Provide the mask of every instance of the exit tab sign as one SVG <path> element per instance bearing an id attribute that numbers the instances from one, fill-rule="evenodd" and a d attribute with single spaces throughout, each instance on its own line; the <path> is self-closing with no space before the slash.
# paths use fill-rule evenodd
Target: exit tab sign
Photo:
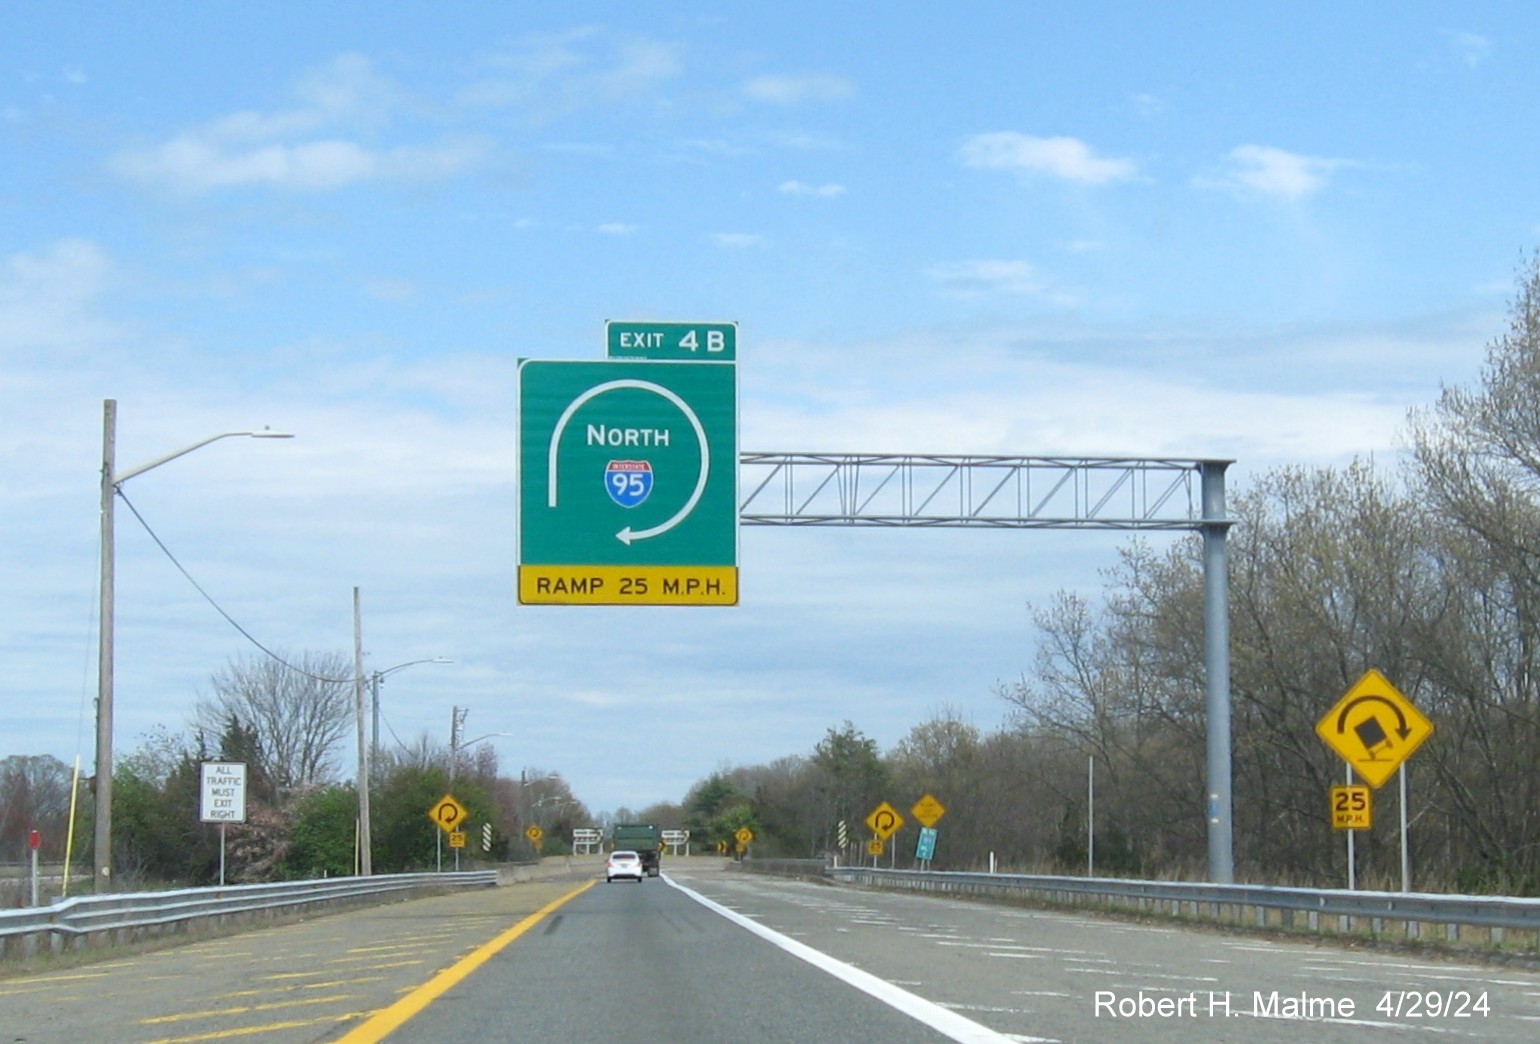
<path id="1" fill-rule="evenodd" d="M 644 359 L 670 361 L 694 361 L 731 362 L 736 360 L 736 323 L 726 322 L 696 323 L 670 322 L 612 321 L 606 323 L 607 357 L 611 359 Z"/>

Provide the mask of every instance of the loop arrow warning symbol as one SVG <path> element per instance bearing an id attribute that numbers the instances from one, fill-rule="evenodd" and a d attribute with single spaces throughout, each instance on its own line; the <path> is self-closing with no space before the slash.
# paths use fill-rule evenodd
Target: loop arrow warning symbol
<path id="1" fill-rule="evenodd" d="M 1432 723 L 1378 670 L 1371 669 L 1317 722 L 1316 731 L 1320 737 L 1343 757 L 1358 775 L 1375 788 L 1379 788 L 1434 730 Z"/>
<path id="2" fill-rule="evenodd" d="M 428 816 L 444 831 L 451 834 L 455 833 L 455 827 L 468 817 L 468 810 L 451 795 L 446 794 L 428 810 Z"/>

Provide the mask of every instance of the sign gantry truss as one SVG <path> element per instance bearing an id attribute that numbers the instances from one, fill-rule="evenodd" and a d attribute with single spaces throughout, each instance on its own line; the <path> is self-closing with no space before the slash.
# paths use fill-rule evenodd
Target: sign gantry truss
<path id="1" fill-rule="evenodd" d="M 1057 528 L 1128 531 L 1151 530 L 1195 530 L 1219 519 L 1205 519 L 1201 478 L 1209 465 L 1221 470 L 1230 462 L 1152 458 L 742 452 L 740 456 L 741 525 L 824 525 L 1011 528 Z"/>
<path id="2" fill-rule="evenodd" d="M 1182 460 L 1163 458 L 975 456 L 743 452 L 739 454 L 740 525 L 1081 529 L 1109 531 L 1188 530 L 1201 533 L 1203 546 L 1204 644 L 1207 729 L 1207 809 L 1210 880 L 1227 885 L 1234 880 L 1226 533 L 1225 472 L 1231 460 Z"/>

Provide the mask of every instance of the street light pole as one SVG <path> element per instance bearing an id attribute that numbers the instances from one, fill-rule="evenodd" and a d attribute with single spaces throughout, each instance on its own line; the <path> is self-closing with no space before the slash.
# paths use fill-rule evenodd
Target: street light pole
<path id="1" fill-rule="evenodd" d="M 355 703 L 358 769 L 357 777 L 358 805 L 357 842 L 358 848 L 357 869 L 360 876 L 372 876 L 372 848 L 368 753 L 365 745 L 363 651 L 361 629 L 361 593 L 356 585 L 353 590 L 355 677 Z"/>
<path id="2" fill-rule="evenodd" d="M 441 657 L 411 661 L 372 673 L 369 680 L 372 714 L 372 745 L 365 747 L 365 677 L 363 669 L 360 590 L 354 587 L 355 687 L 358 769 L 357 774 L 358 803 L 357 822 L 357 868 L 360 876 L 372 876 L 372 838 L 370 796 L 370 781 L 371 761 L 379 754 L 379 687 L 385 676 L 414 665 L 425 663 L 452 663 L 452 660 Z"/>
<path id="3" fill-rule="evenodd" d="M 450 745 L 449 783 L 452 791 L 455 778 L 459 750 L 490 738 L 512 736 L 509 732 L 494 732 L 463 741 L 458 737 L 470 709 L 454 706 L 452 710 Z M 455 848 L 455 870 L 459 871 L 459 849 Z"/>
<path id="4" fill-rule="evenodd" d="M 111 821 L 114 676 L 115 504 L 116 483 L 115 478 L 116 400 L 104 401 L 103 462 L 101 481 L 101 552 L 98 695 L 94 809 L 93 873 L 96 893 L 101 894 L 110 890 L 112 825 Z"/>
<path id="5" fill-rule="evenodd" d="M 514 734 L 506 732 L 492 732 L 467 740 L 460 740 L 459 735 L 469 708 L 452 707 L 452 716 L 450 746 L 449 783 L 454 782 L 458 757 L 458 751 L 484 740 L 499 737 L 508 737 Z"/>
<path id="6" fill-rule="evenodd" d="M 221 433 L 121 473 L 116 469 L 116 400 L 106 399 L 104 403 L 102 470 L 101 475 L 101 557 L 96 770 L 93 812 L 94 824 L 93 858 L 95 890 L 99 895 L 110 891 L 112 868 L 112 817 L 111 813 L 113 761 L 115 576 L 115 499 L 122 482 L 218 440 L 231 437 L 292 438 L 292 434 L 265 430 Z"/>
<path id="7" fill-rule="evenodd" d="M 454 660 L 443 657 L 436 657 L 410 661 L 382 670 L 376 670 L 370 675 L 372 731 L 371 735 L 370 758 L 371 762 L 378 760 L 380 749 L 380 709 L 379 690 L 384 678 L 403 669 L 420 664 L 453 664 Z"/>

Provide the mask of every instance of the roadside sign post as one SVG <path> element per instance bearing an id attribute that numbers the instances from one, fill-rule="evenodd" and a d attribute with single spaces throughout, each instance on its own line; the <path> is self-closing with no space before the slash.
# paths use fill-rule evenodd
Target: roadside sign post
<path id="1" fill-rule="evenodd" d="M 868 816 L 865 821 L 879 843 L 884 845 L 904 824 L 905 820 L 887 801 L 883 801 Z M 897 849 L 895 845 L 890 856 L 890 865 L 896 866 L 896 855 Z"/>
<path id="2" fill-rule="evenodd" d="M 934 825 L 946 814 L 947 808 L 930 793 L 926 793 L 911 807 L 911 812 L 922 826 L 916 848 L 915 858 L 917 863 L 925 863 L 924 869 L 928 869 L 933 856 L 938 833 Z"/>
<path id="3" fill-rule="evenodd" d="M 31 904 L 34 908 L 39 905 L 39 871 L 38 862 L 41 843 L 41 832 L 33 828 L 29 833 L 28 840 L 30 852 L 31 876 Z"/>
<path id="4" fill-rule="evenodd" d="M 1316 734 L 1347 762 L 1346 784 L 1352 789 L 1355 773 L 1376 790 L 1394 774 L 1400 772 L 1400 836 L 1403 891 L 1410 891 L 1409 826 L 1405 781 L 1405 762 L 1434 731 L 1434 725 L 1379 670 L 1370 668 L 1316 724 Z M 1356 888 L 1355 828 L 1346 830 L 1349 890 Z"/>
<path id="5" fill-rule="evenodd" d="M 453 795 L 446 793 L 427 811 L 427 815 L 440 829 L 441 833 L 435 835 L 436 858 L 436 867 L 439 872 L 443 870 L 442 853 L 443 834 L 456 834 L 456 827 L 468 817 L 469 812 Z M 457 870 L 459 852 L 456 848 L 455 857 Z M 453 837 L 450 842 L 453 848 Z"/>
<path id="6" fill-rule="evenodd" d="M 920 829 L 915 855 L 916 861 L 927 865 L 923 868 L 929 870 L 928 865 L 933 858 L 938 835 L 937 828 L 926 826 Z"/>
<path id="7" fill-rule="evenodd" d="M 231 822 L 246 822 L 246 764 L 234 762 L 202 762 L 200 766 L 200 818 L 202 822 L 218 822 L 220 829 L 220 858 L 219 885 L 224 886 L 226 874 L 226 825 Z"/>
<path id="8" fill-rule="evenodd" d="M 728 362 L 670 362 L 643 358 L 588 362 L 524 360 L 519 365 L 519 540 L 518 595 L 521 604 L 659 605 L 735 605 L 738 600 L 737 535 L 737 407 L 735 366 Z"/>

